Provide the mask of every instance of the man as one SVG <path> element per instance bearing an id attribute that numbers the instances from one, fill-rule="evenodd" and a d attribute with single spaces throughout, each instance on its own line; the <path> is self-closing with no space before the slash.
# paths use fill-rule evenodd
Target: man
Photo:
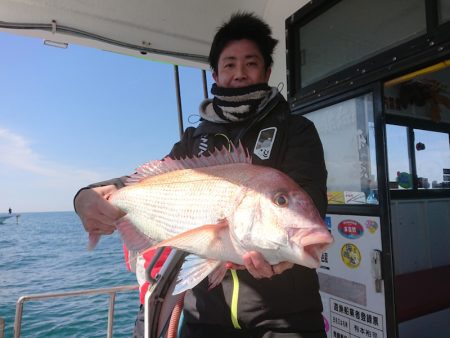
<path id="1" fill-rule="evenodd" d="M 175 158 L 206 155 L 213 150 L 241 142 L 250 152 L 254 164 L 273 167 L 286 173 L 298 183 L 312 198 L 322 216 L 326 210 L 326 173 L 321 142 L 313 124 L 301 116 L 291 114 L 288 103 L 276 89 L 268 86 L 273 61 L 272 55 L 278 40 L 272 39 L 270 27 L 256 16 L 246 13 L 233 15 L 230 20 L 219 28 L 212 43 L 209 60 L 215 82 L 212 87 L 213 100 L 204 100 L 200 107 L 201 124 L 196 128 L 187 128 L 180 142 L 175 144 L 169 156 Z M 231 268 L 220 285 L 208 291 L 207 279 L 185 294 L 183 338 L 222 337 L 297 337 L 310 338 L 325 337 L 317 275 L 315 270 L 285 262 L 270 266 L 259 253 L 249 252 L 244 255 L 245 267 L 229 263 Z M 114 222 L 124 214 L 106 201 L 109 194 L 122 186 L 122 179 L 100 183 L 98 188 L 80 190 L 75 199 L 75 208 L 89 234 L 108 234 L 114 232 Z M 138 320 L 135 332 L 141 332 L 142 321 Z"/>

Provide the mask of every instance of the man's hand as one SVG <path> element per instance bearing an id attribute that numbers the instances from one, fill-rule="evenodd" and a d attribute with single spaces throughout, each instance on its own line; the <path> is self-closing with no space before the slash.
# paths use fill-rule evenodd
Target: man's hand
<path id="1" fill-rule="evenodd" d="M 75 209 L 81 220 L 85 229 L 89 234 L 100 235 L 107 235 L 112 234 L 115 230 L 114 222 L 125 215 L 122 211 L 113 205 L 108 200 L 109 196 L 118 189 L 113 185 L 106 186 L 82 190 L 75 199 Z"/>
<path id="2" fill-rule="evenodd" d="M 251 251 L 243 254 L 244 265 L 239 265 L 231 263 L 228 263 L 227 267 L 235 269 L 247 269 L 252 276 L 257 279 L 266 278 L 270 278 L 275 275 L 280 274 L 286 270 L 292 268 L 294 264 L 290 262 L 281 262 L 273 266 L 268 263 L 261 254 L 255 251 Z"/>

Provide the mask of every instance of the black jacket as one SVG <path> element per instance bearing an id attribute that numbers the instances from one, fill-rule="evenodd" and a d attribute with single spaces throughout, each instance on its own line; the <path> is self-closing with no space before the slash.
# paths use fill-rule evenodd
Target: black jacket
<path id="1" fill-rule="evenodd" d="M 223 146 L 229 147 L 229 142 L 236 144 L 240 141 L 252 155 L 252 163 L 271 167 L 281 170 L 295 180 L 312 198 L 323 218 L 327 205 L 326 190 L 326 182 L 327 174 L 325 166 L 322 145 L 313 123 L 301 116 L 292 114 L 286 101 L 281 94 L 277 94 L 262 110 L 255 119 L 248 122 L 221 124 L 204 121 L 196 128 L 187 128 L 181 141 L 175 144 L 170 154 L 173 158 L 198 155 Z M 216 324 L 233 328 L 231 308 L 233 289 L 239 283 L 239 292 L 237 300 L 237 319 L 241 328 L 269 327 L 294 329 L 300 331 L 319 330 L 323 328 L 322 309 L 317 275 L 315 270 L 296 265 L 294 267 L 270 279 L 255 279 L 245 270 L 237 270 L 238 282 L 228 271 L 222 284 L 208 291 L 207 279 L 185 295 L 185 319 L 186 323 Z M 260 134 L 266 136 L 265 140 L 272 143 L 271 147 L 263 147 L 259 156 L 255 154 L 254 149 Z"/>

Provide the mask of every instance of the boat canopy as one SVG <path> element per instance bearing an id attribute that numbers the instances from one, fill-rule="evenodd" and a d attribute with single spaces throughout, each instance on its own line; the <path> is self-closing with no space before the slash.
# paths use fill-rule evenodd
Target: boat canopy
<path id="1" fill-rule="evenodd" d="M 294 1 L 288 0 L 233 0 L 221 1 L 199 0 L 33 0 L 1 0 L 0 5 L 0 30 L 15 34 L 32 36 L 44 39 L 50 44 L 61 46 L 72 43 L 173 64 L 208 69 L 207 58 L 211 41 L 218 27 L 235 11 L 250 11 L 264 18 L 272 27 L 275 35 L 280 41 L 276 52 L 281 56 L 275 58 L 279 64 L 278 82 L 285 81 L 285 58 L 284 39 L 286 18 L 307 2 L 307 0 Z"/>

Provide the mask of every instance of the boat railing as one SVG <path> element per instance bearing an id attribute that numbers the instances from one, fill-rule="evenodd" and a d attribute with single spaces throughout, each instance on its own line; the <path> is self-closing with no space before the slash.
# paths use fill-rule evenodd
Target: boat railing
<path id="1" fill-rule="evenodd" d="M 3 338 L 4 336 L 5 327 L 5 323 L 4 319 L 0 317 L 0 338 Z"/>
<path id="2" fill-rule="evenodd" d="M 107 338 L 112 338 L 114 318 L 115 299 L 117 292 L 126 292 L 138 290 L 138 285 L 123 285 L 125 286 L 120 286 L 105 288 L 72 291 L 57 293 L 52 293 L 28 295 L 21 296 L 16 303 L 16 309 L 14 327 L 14 338 L 19 338 L 21 333 L 21 329 L 23 310 L 24 303 L 30 301 L 40 301 L 48 299 L 81 296 L 87 296 L 103 294 L 109 294 L 108 322 L 107 329 Z M 0 317 L 0 338 L 2 338 L 2 320 Z M 4 328 L 4 321 L 3 326 Z"/>

